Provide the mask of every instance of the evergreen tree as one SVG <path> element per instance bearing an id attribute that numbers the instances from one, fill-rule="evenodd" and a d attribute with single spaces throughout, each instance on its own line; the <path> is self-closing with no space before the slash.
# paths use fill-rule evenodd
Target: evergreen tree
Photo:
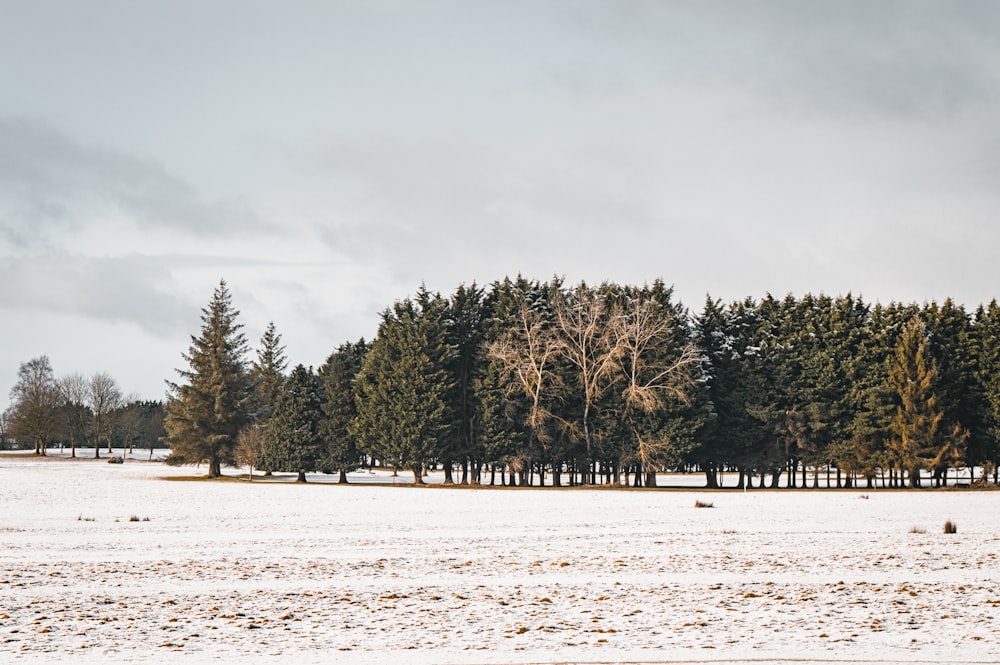
<path id="1" fill-rule="evenodd" d="M 940 305 L 934 303 L 924 308 L 923 317 L 928 331 L 928 352 L 934 360 L 937 369 L 936 392 L 943 415 L 941 426 L 943 433 L 961 432 L 968 439 L 967 443 L 974 451 L 980 451 L 988 446 L 988 433 L 985 424 L 985 397 L 976 378 L 977 372 L 977 354 L 972 320 L 962 306 L 957 305 L 949 298 Z M 950 454 L 933 470 L 936 482 L 943 482 L 947 466 L 955 466 L 956 458 Z M 959 463 L 965 464 L 965 460 L 960 458 Z M 975 452 L 978 458 L 982 453 Z"/>
<path id="2" fill-rule="evenodd" d="M 357 404 L 355 398 L 355 382 L 361 370 L 364 359 L 371 347 L 362 339 L 355 343 L 341 344 L 318 371 L 324 388 L 322 433 L 326 441 L 326 454 L 323 461 L 324 471 L 339 470 L 339 483 L 347 483 L 347 469 L 356 467 L 361 461 L 362 455 L 350 427 L 357 414 Z"/>
<path id="3" fill-rule="evenodd" d="M 189 369 L 177 370 L 183 383 L 169 383 L 166 420 L 167 443 L 172 450 L 169 462 L 176 464 L 208 463 L 208 478 L 220 477 L 222 464 L 232 464 L 237 435 L 249 418 L 250 389 L 245 360 L 247 343 L 237 319 L 239 312 L 233 308 L 229 291 L 223 279 L 215 290 L 208 306 L 202 310 L 202 328 L 199 337 L 192 336 L 189 351 L 182 356 L 188 364 Z"/>
<path id="4" fill-rule="evenodd" d="M 306 473 L 319 470 L 326 453 L 322 428 L 323 412 L 323 385 L 313 371 L 299 364 L 293 370 L 282 386 L 273 412 L 263 433 L 262 455 L 267 461 L 269 471 L 297 472 L 297 482 L 306 482 Z"/>
<path id="5" fill-rule="evenodd" d="M 470 286 L 460 285 L 448 302 L 448 327 L 449 341 L 454 349 L 451 370 L 454 380 L 454 393 L 450 400 L 455 417 L 454 437 L 446 455 L 441 461 L 445 463 L 446 483 L 451 481 L 451 460 L 462 463 L 463 471 L 462 484 L 469 482 L 469 467 L 471 462 L 473 484 L 479 484 L 479 472 L 482 462 L 482 448 L 480 440 L 478 402 L 475 390 L 477 377 L 482 373 L 485 365 L 484 340 L 485 311 L 482 290 L 474 283 Z"/>
<path id="6" fill-rule="evenodd" d="M 992 300 L 986 308 L 980 307 L 976 313 L 975 326 L 976 385 L 982 397 L 983 419 L 983 434 L 971 442 L 969 454 L 971 463 L 982 465 L 989 463 L 995 469 L 1000 469 L 1000 307 L 996 300 Z"/>
<path id="7" fill-rule="evenodd" d="M 356 383 L 358 415 L 351 428 L 364 452 L 384 462 L 412 469 L 415 484 L 423 484 L 422 472 L 426 464 L 438 459 L 451 437 L 454 423 L 450 413 L 448 399 L 453 394 L 454 382 L 449 370 L 453 354 L 444 320 L 446 306 L 439 294 L 431 295 L 422 287 L 415 300 L 407 299 L 384 311 L 378 333 L 364 362 Z"/>
<path id="8" fill-rule="evenodd" d="M 288 362 L 285 353 L 285 347 L 281 343 L 281 335 L 277 333 L 273 320 L 268 325 L 260 341 L 260 345 L 250 369 L 250 378 L 254 391 L 253 395 L 252 416 L 261 426 L 265 426 L 275 406 L 282 387 Z"/>
<path id="9" fill-rule="evenodd" d="M 912 487 L 920 487 L 920 470 L 932 468 L 938 464 L 946 451 L 939 428 L 944 414 L 939 406 L 935 390 L 937 372 L 933 359 L 929 357 L 924 326 L 915 316 L 906 327 L 895 350 L 890 375 L 899 399 L 899 404 L 892 422 L 892 429 L 895 435 L 889 442 L 889 447 L 899 467 L 907 472 Z"/>

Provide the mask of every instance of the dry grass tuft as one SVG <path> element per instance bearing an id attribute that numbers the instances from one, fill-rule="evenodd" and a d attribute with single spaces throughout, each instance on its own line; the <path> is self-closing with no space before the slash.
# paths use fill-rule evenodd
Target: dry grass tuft
<path id="1" fill-rule="evenodd" d="M 926 529 L 916 526 L 914 526 L 909 529 L 909 533 L 914 534 L 922 534 L 926 533 Z"/>
<path id="2" fill-rule="evenodd" d="M 694 504 L 696 508 L 714 508 L 714 502 L 709 502 L 698 500 L 696 500 Z"/>
<path id="3" fill-rule="evenodd" d="M 950 520 L 947 520 L 944 525 L 944 534 L 953 534 L 957 533 L 957 524 L 956 524 Z"/>

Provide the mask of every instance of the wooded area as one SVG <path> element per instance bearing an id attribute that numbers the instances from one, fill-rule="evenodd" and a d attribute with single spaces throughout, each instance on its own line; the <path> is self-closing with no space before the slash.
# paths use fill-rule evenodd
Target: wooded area
<path id="1" fill-rule="evenodd" d="M 708 487 L 719 487 L 719 472 L 734 471 L 738 487 L 919 487 L 922 472 L 936 484 L 948 483 L 947 471 L 964 469 L 962 483 L 996 483 L 1000 428 L 1000 310 L 995 301 L 971 313 L 949 300 L 941 304 L 870 304 L 850 295 L 747 299 L 726 304 L 708 297 L 701 312 L 693 316 L 661 281 L 643 287 L 531 281 L 518 276 L 483 287 L 462 285 L 449 297 L 423 289 L 383 311 L 375 340 L 341 344 L 317 370 L 298 365 L 289 372 L 280 336 L 270 323 L 253 359 L 224 281 L 203 313 L 201 334 L 194 338 L 166 404 L 166 440 L 174 463 L 208 463 L 210 477 L 236 462 L 264 472 L 340 473 L 370 464 L 410 470 L 418 484 L 427 468 L 443 468 L 447 483 L 539 485 L 656 485 L 658 471 L 700 471 Z M 53 379 L 45 358 L 23 364 L 5 421 L 17 438 L 37 443 L 53 440 L 111 442 L 110 414 L 126 408 L 120 397 L 105 404 L 99 397 L 110 377 Z M 157 409 L 137 402 L 128 410 Z"/>

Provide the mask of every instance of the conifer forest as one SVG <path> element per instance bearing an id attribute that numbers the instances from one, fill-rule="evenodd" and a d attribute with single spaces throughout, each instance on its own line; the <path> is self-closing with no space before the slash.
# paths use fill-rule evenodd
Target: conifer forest
<path id="1" fill-rule="evenodd" d="M 220 476 L 223 466 L 240 464 L 256 472 L 330 473 L 347 483 L 347 472 L 365 465 L 408 470 L 419 485 L 427 469 L 443 469 L 446 484 L 537 486 L 602 485 L 652 487 L 665 471 L 699 472 L 708 488 L 906 487 L 996 483 L 1000 433 L 1000 309 L 995 301 L 971 312 L 949 300 L 924 304 L 870 303 L 851 295 L 768 296 L 725 303 L 708 297 L 699 312 L 690 311 L 661 280 L 645 286 L 568 284 L 557 278 L 545 282 L 517 277 L 482 286 L 464 284 L 447 296 L 421 289 L 383 310 L 375 339 L 340 343 L 321 366 L 290 368 L 277 326 L 269 324 L 256 350 L 251 349 L 225 281 L 217 286 L 166 400 L 164 440 L 175 464 L 207 463 L 209 476 Z M 27 440 L 58 440 L 59 427 L 39 431 L 27 397 L 17 393 L 7 416 L 8 432 Z M 69 414 L 65 399 L 53 405 Z"/>

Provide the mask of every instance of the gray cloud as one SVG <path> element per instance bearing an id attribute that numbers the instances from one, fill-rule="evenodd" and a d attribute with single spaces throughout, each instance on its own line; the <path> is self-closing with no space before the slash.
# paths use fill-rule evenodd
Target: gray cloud
<path id="1" fill-rule="evenodd" d="M 45 311 L 116 322 L 127 322 L 156 337 L 169 338 L 188 328 L 200 304 L 187 301 L 176 292 L 176 283 L 160 259 L 137 255 L 112 258 L 85 258 L 62 254 L 52 254 L 42 257 L 9 258 L 0 263 L 0 308 L 23 311 Z"/>
<path id="2" fill-rule="evenodd" d="M 136 156 L 110 147 L 82 145 L 37 119 L 0 118 L 0 230 L 10 242 L 20 246 L 72 229 L 77 229 L 112 215 L 123 216 L 140 228 L 150 226 L 177 230 L 197 236 L 223 236 L 235 232 L 268 230 L 271 226 L 251 211 L 237 204 L 206 200 L 193 186 L 174 176 L 152 158 Z"/>

